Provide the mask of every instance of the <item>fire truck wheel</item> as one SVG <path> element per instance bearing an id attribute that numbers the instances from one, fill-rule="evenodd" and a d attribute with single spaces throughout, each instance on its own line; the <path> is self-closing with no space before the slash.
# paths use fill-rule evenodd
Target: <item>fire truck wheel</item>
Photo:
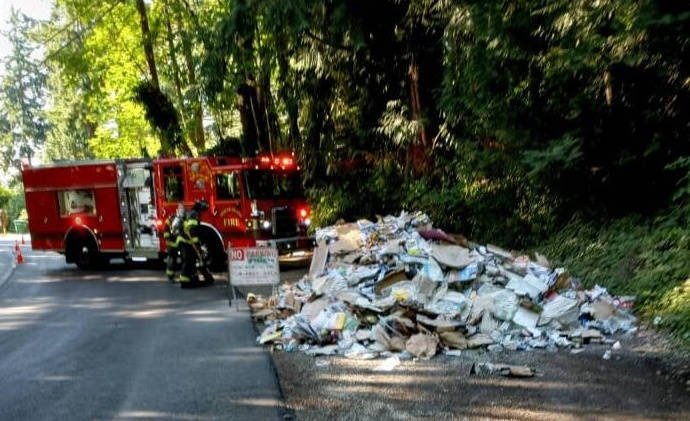
<path id="1" fill-rule="evenodd" d="M 98 252 L 96 246 L 94 242 L 87 238 L 82 242 L 78 243 L 73 246 L 74 260 L 75 264 L 81 269 L 90 269 L 96 266 L 96 264 L 98 261 Z"/>
<path id="2" fill-rule="evenodd" d="M 212 271 L 223 271 L 225 268 L 225 255 L 223 249 L 222 244 L 215 233 L 209 229 L 202 229 L 199 234 L 201 253 L 204 259 L 205 265 Z"/>

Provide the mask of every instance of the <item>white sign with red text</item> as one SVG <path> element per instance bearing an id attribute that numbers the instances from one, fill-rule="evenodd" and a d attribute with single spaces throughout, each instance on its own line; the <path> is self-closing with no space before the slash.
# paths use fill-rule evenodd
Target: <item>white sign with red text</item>
<path id="1" fill-rule="evenodd" d="M 273 246 L 271 247 L 246 247 L 230 248 L 228 252 L 229 272 L 230 282 L 233 286 L 252 285 L 276 285 L 280 282 L 279 261 L 277 247 Z"/>

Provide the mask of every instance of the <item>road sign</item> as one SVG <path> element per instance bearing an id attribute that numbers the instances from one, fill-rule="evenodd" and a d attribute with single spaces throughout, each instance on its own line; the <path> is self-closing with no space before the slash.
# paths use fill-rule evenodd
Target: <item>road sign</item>
<path id="1" fill-rule="evenodd" d="M 229 272 L 230 282 L 232 286 L 256 285 L 277 285 L 280 280 L 278 252 L 276 246 L 270 246 L 266 247 L 250 247 L 230 248 L 228 252 Z"/>

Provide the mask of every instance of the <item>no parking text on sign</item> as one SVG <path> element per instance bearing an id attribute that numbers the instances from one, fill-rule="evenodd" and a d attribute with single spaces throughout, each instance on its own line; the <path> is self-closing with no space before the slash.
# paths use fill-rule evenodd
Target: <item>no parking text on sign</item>
<path id="1" fill-rule="evenodd" d="M 250 285 L 278 285 L 280 278 L 278 252 L 275 246 L 268 247 L 250 247 L 232 248 L 228 251 L 229 255 L 229 276 L 231 285 L 235 286 Z"/>

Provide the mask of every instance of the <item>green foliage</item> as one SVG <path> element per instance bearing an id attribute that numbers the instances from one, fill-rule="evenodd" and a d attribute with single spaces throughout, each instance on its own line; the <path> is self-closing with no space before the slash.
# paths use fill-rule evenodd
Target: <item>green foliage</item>
<path id="1" fill-rule="evenodd" d="M 386 110 L 383 113 L 380 120 L 380 125 L 376 130 L 377 133 L 382 135 L 391 140 L 393 144 L 399 147 L 403 146 L 407 146 L 415 140 L 420 129 L 420 125 L 419 121 L 408 119 L 409 112 L 408 107 L 399 101 L 389 101 L 386 106 Z"/>
<path id="2" fill-rule="evenodd" d="M 333 185 L 321 188 L 313 188 L 308 191 L 309 200 L 312 205 L 311 218 L 313 227 L 318 227 L 330 225 L 334 223 L 345 215 L 353 211 L 352 202 L 349 193 Z"/>
<path id="3" fill-rule="evenodd" d="M 204 155 L 209 156 L 240 156 L 242 153 L 241 144 L 241 140 L 238 138 L 226 138 L 212 147 L 208 149 L 204 152 Z"/>
<path id="4" fill-rule="evenodd" d="M 35 156 L 36 150 L 44 143 L 48 125 L 43 110 L 46 80 L 45 70 L 36 63 L 35 52 L 39 46 L 30 39 L 30 33 L 36 25 L 35 21 L 13 9 L 9 21 L 9 30 L 5 33 L 12 49 L 4 63 L 5 74 L 0 84 L 0 156 L 0 170 L 17 178 L 21 158 L 30 160 Z"/>
<path id="5" fill-rule="evenodd" d="M 456 2 L 449 8 L 450 22 L 446 28 L 447 54 L 441 101 L 451 136 L 497 143 L 516 160 L 523 160 L 535 183 L 547 186 L 565 200 L 563 205 L 601 209 L 611 212 L 626 212 L 632 209 L 649 209 L 648 204 L 667 201 L 679 174 L 666 169 L 675 157 L 688 155 L 687 108 L 690 102 L 687 86 L 688 29 L 687 6 L 674 5 L 670 2 L 605 0 L 594 3 L 582 0 L 541 3 L 505 1 L 477 2 Z"/>
<path id="6" fill-rule="evenodd" d="M 667 169 L 680 171 L 681 176 L 677 183 L 679 187 L 673 195 L 673 200 L 688 203 L 688 199 L 690 198 L 690 156 L 683 156 L 674 161 L 667 166 Z"/>
<path id="7" fill-rule="evenodd" d="M 608 288 L 615 294 L 637 296 L 635 304 L 637 313 L 650 322 L 659 317 L 656 322 L 690 344 L 690 231 L 685 208 L 652 220 L 638 216 L 630 216 L 605 223 L 599 226 L 590 221 L 575 220 L 562 229 L 537 249 L 559 264 L 567 267 L 589 287 L 599 284 Z"/>
<path id="8" fill-rule="evenodd" d="M 348 220 L 373 217 L 376 213 L 382 215 L 403 210 L 420 210 L 426 212 L 437 226 L 447 231 L 464 235 L 476 241 L 494 243 L 516 248 L 529 246 L 538 242 L 555 229 L 557 222 L 554 212 L 558 204 L 546 191 L 537 189 L 529 183 L 527 176 L 520 178 L 514 175 L 498 179 L 487 178 L 475 161 L 467 162 L 461 157 L 446 158 L 438 156 L 435 163 L 443 171 L 406 180 L 407 175 L 402 164 L 392 159 L 386 161 L 375 169 L 339 173 L 331 175 L 338 183 L 326 181 L 323 186 L 312 188 L 311 195 L 315 225 L 319 222 L 329 224 L 340 218 Z"/>
<path id="9" fill-rule="evenodd" d="M 50 97 L 48 115 L 54 125 L 48 135 L 46 159 L 116 158 L 141 156 L 144 150 L 152 156 L 161 148 L 144 116 L 144 109 L 133 99 L 133 90 L 145 75 L 146 63 L 141 45 L 141 31 L 134 2 L 109 1 L 98 3 L 82 0 L 56 0 L 52 20 L 43 23 L 35 35 L 46 47 L 45 65 L 50 69 L 49 85 Z"/>
<path id="10" fill-rule="evenodd" d="M 11 233 L 15 230 L 13 223 L 14 220 L 27 220 L 27 215 L 25 207 L 24 191 L 11 189 L 0 186 L 0 208 L 6 210 L 9 223 L 8 228 Z"/>
<path id="11" fill-rule="evenodd" d="M 531 169 L 528 175 L 535 176 L 544 176 L 548 174 L 553 174 L 577 166 L 582 158 L 582 139 L 573 138 L 569 134 L 561 138 L 553 140 L 546 149 L 525 151 L 524 156 L 525 161 Z"/>
<path id="12" fill-rule="evenodd" d="M 167 144 L 174 148 L 179 148 L 183 141 L 182 136 L 182 130 L 179 123 L 179 119 L 175 107 L 163 92 L 156 86 L 149 82 L 142 82 L 134 88 L 134 94 L 136 101 L 140 103 L 145 109 L 145 116 L 155 130 L 159 131 Z"/>
<path id="13" fill-rule="evenodd" d="M 14 195 L 12 191 L 11 190 L 0 185 L 0 208 L 4 208 L 6 209 L 11 199 Z"/>

